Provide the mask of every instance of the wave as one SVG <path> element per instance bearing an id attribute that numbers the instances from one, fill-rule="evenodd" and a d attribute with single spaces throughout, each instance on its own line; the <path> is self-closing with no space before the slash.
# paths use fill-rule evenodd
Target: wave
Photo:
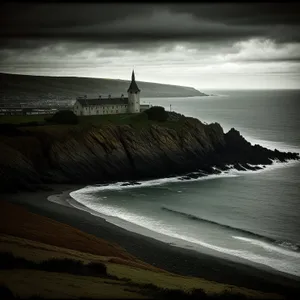
<path id="1" fill-rule="evenodd" d="M 250 173 L 258 173 L 272 170 L 284 167 L 289 167 L 300 162 L 293 160 L 288 160 L 287 162 L 283 162 L 272 160 L 273 163 L 270 165 L 248 165 L 251 167 L 260 167 L 260 169 L 255 170 L 247 169 L 243 170 L 239 170 L 235 169 L 233 165 L 227 165 L 228 169 L 224 171 L 220 170 L 215 167 L 212 168 L 219 173 L 215 174 L 207 174 L 202 171 L 198 171 L 190 173 L 180 176 L 169 177 L 151 180 L 139 181 L 127 181 L 94 185 L 85 187 L 80 191 L 85 190 L 85 193 L 89 194 L 97 192 L 106 191 L 118 191 L 126 189 L 141 188 L 157 186 L 160 186 L 172 183 L 185 182 L 193 182 L 205 180 L 210 180 L 215 179 L 236 177 Z"/>
<path id="2" fill-rule="evenodd" d="M 165 184 L 181 182 L 188 182 L 206 180 L 215 179 L 223 177 L 236 177 L 239 175 L 233 174 L 229 174 L 228 171 L 220 171 L 220 174 L 205 174 L 202 172 L 195 172 L 180 176 L 163 178 L 151 180 L 141 181 L 129 181 L 119 182 L 108 184 L 100 184 L 86 187 L 77 191 L 81 191 L 85 190 L 86 193 L 94 193 L 98 191 L 114 191 L 127 189 L 140 188 L 165 185 Z M 190 175 L 195 175 L 192 177 L 185 177 Z"/>
<path id="3" fill-rule="evenodd" d="M 79 197 L 73 201 L 68 201 L 70 205 L 78 209 L 86 211 L 96 216 L 104 217 L 109 222 L 115 225 L 126 229 L 130 231 L 136 231 L 141 234 L 146 235 L 164 242 L 171 242 L 177 246 L 185 248 L 192 248 L 196 250 L 200 246 L 203 251 L 203 247 L 228 255 L 234 256 L 257 263 L 269 266 L 282 272 L 298 276 L 300 276 L 300 272 L 295 259 L 298 259 L 300 254 L 297 252 L 289 253 L 285 259 L 256 254 L 251 251 L 240 249 L 231 249 L 226 247 L 214 245 L 190 236 L 178 234 L 178 231 L 171 226 L 145 216 L 143 217 L 139 215 L 127 212 L 119 208 L 115 208 L 105 205 L 93 204 L 87 199 Z M 143 228 L 148 231 L 141 230 L 138 228 Z M 282 251 L 276 251 L 279 252 L 282 254 Z M 138 227 L 132 227 L 132 225 L 136 226 Z"/>
<path id="4" fill-rule="evenodd" d="M 245 229 L 239 228 L 224 224 L 214 221 L 203 218 L 187 213 L 175 210 L 165 207 L 161 207 L 161 209 L 169 212 L 175 214 L 185 217 L 191 220 L 196 221 L 203 223 L 212 224 L 217 226 L 220 227 L 234 231 L 266 241 L 273 244 L 276 244 L 277 246 L 289 249 L 293 251 L 300 252 L 300 245 L 291 243 L 290 241 L 282 241 L 271 238 Z M 241 240 L 244 238 L 240 238 Z M 259 242 L 258 240 L 257 243 Z"/>
<path id="5" fill-rule="evenodd" d="M 269 244 L 263 241 L 253 239 L 244 237 L 236 236 L 231 236 L 235 239 L 243 241 L 252 244 L 256 246 L 259 246 L 270 252 L 277 252 L 285 255 L 292 256 L 296 258 L 300 258 L 300 253 L 295 251 L 299 250 L 299 246 L 293 244 L 288 242 L 282 242 L 276 241 L 276 245 Z M 282 249 L 285 248 L 287 249 Z"/>

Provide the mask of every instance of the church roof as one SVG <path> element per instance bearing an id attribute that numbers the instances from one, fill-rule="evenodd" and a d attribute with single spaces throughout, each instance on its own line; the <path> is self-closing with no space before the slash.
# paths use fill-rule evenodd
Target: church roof
<path id="1" fill-rule="evenodd" d="M 83 107 L 87 106 L 106 105 L 123 105 L 128 104 L 128 97 L 119 97 L 117 98 L 106 98 L 100 99 L 102 98 L 90 99 L 77 99 L 77 100 Z"/>
<path id="2" fill-rule="evenodd" d="M 140 89 L 139 89 L 135 80 L 135 75 L 133 70 L 132 75 L 132 79 L 129 87 L 127 91 L 128 92 L 134 93 L 139 92 L 140 92 Z"/>

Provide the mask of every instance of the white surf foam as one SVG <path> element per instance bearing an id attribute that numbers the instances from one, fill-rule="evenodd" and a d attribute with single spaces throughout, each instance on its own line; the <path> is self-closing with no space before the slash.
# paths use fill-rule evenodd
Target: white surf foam
<path id="1" fill-rule="evenodd" d="M 157 220 L 147 216 L 142 216 L 128 211 L 120 207 L 115 207 L 101 203 L 101 198 L 96 202 L 92 201 L 93 197 L 86 194 L 84 189 L 81 189 L 70 194 L 74 200 L 82 205 L 74 205 L 71 201 L 70 204 L 79 209 L 87 211 L 94 215 L 102 214 L 108 216 L 107 222 L 108 221 L 120 227 L 120 223 L 116 220 L 126 221 L 131 225 L 127 227 L 132 228 L 132 225 L 140 227 L 154 233 L 153 237 L 162 241 L 166 241 L 165 237 L 169 237 L 177 239 L 183 242 L 187 242 L 193 244 L 195 249 L 199 246 L 216 251 L 220 253 L 226 254 L 244 259 L 256 263 L 265 265 L 286 273 L 300 276 L 300 270 L 295 267 L 295 262 L 256 254 L 249 251 L 237 249 L 231 249 L 210 244 L 192 237 L 178 234 L 175 228 L 170 225 L 165 223 L 161 220 Z M 178 246 L 184 247 L 184 243 L 179 243 Z M 289 255 L 298 259 L 298 254 L 296 253 L 297 256 Z M 114 217 L 114 222 L 109 218 Z M 123 222 L 121 227 L 125 227 Z M 243 238 L 237 237 L 238 240 Z"/>
<path id="2" fill-rule="evenodd" d="M 248 170 L 238 170 L 233 167 L 233 165 L 226 165 L 231 168 L 227 171 L 228 175 L 233 175 L 237 176 L 242 175 L 254 173 L 260 173 L 275 170 L 277 169 L 290 167 L 299 164 L 300 166 L 300 161 L 294 160 L 288 160 L 285 162 L 281 162 L 277 160 L 272 160 L 272 164 L 268 165 L 264 165 L 260 164 L 258 165 L 254 165 L 248 164 L 252 167 L 256 167 L 257 166 L 261 168 L 261 169 L 256 170 L 252 170 L 246 169 Z"/>
<path id="3" fill-rule="evenodd" d="M 92 193 L 99 191 L 108 191 L 128 189 L 141 188 L 147 187 L 158 186 L 170 183 L 183 182 L 190 182 L 215 179 L 223 177 L 235 177 L 239 175 L 231 174 L 227 174 L 224 172 L 220 173 L 222 174 L 214 174 L 203 176 L 203 177 L 187 179 L 183 179 L 181 178 L 185 176 L 180 176 L 164 178 L 152 180 L 142 181 L 137 181 L 135 182 L 139 184 L 131 184 L 130 185 L 128 181 L 123 182 L 119 182 L 105 185 L 98 185 L 88 186 L 82 189 L 81 189 L 77 191 L 81 191 L 83 190 Z M 194 172 L 195 175 L 198 172 Z M 72 193 L 74 195 L 75 195 L 73 191 Z"/>
<path id="4" fill-rule="evenodd" d="M 92 193 L 103 191 L 110 191 L 128 189 L 132 189 L 148 187 L 157 186 L 173 183 L 182 182 L 193 182 L 205 180 L 211 180 L 215 179 L 224 178 L 236 177 L 242 175 L 254 173 L 259 173 L 274 170 L 279 168 L 288 167 L 292 166 L 296 164 L 300 164 L 300 161 L 292 160 L 288 160 L 287 162 L 283 162 L 272 160 L 273 163 L 270 165 L 257 165 L 262 168 L 258 170 L 238 170 L 233 167 L 233 165 L 226 165 L 231 169 L 223 171 L 219 174 L 214 174 L 202 176 L 203 177 L 185 179 L 184 176 L 180 176 L 164 178 L 151 180 L 141 181 L 136 181 L 135 184 L 130 184 L 130 182 L 120 182 L 109 184 L 88 186 L 80 190 L 84 190 L 85 192 Z M 197 172 L 194 172 L 190 174 L 197 174 Z M 215 171 L 218 169 L 214 167 Z M 248 164 L 254 167 L 255 165 L 252 165 Z M 73 191 L 73 195 L 75 195 Z"/>
<path id="5" fill-rule="evenodd" d="M 185 176 L 180 176 L 144 181 L 140 181 L 136 184 L 127 185 L 129 182 L 121 182 L 105 185 L 88 186 L 79 190 L 71 192 L 70 195 L 79 205 L 69 202 L 73 206 L 79 209 L 85 210 L 95 215 L 99 214 L 114 218 L 117 220 L 122 220 L 134 226 L 139 226 L 149 230 L 156 234 L 160 234 L 171 237 L 220 252 L 235 256 L 254 262 L 263 264 L 284 272 L 298 276 L 300 276 L 300 270 L 295 267 L 295 258 L 299 259 L 299 254 L 294 252 L 290 251 L 259 241 L 251 239 L 247 239 L 242 237 L 234 237 L 234 238 L 263 248 L 267 251 L 272 251 L 290 257 L 293 261 L 260 255 L 244 250 L 231 249 L 210 244 L 194 238 L 177 234 L 175 229 L 159 220 L 156 220 L 148 216 L 142 216 L 128 211 L 119 207 L 115 207 L 101 203 L 101 197 L 97 203 L 92 200 L 95 199 L 93 195 L 98 192 L 140 188 L 156 186 L 180 182 L 191 182 L 216 179 L 224 177 L 235 177 L 252 173 L 256 173 L 268 171 L 284 167 L 289 167 L 300 162 L 292 160 L 284 163 L 274 160 L 272 165 L 267 165 L 263 168 L 259 170 L 245 170 L 241 171 L 234 169 L 232 164 L 228 167 L 232 168 L 219 174 L 209 175 L 197 178 L 185 179 L 181 179 Z M 107 220 L 118 226 L 124 226 L 113 221 Z M 275 147 L 280 151 L 279 147 Z M 192 173 L 197 175 L 197 172 Z M 263 165 L 258 166 L 263 167 Z"/>
<path id="6" fill-rule="evenodd" d="M 254 239 L 244 237 L 236 236 L 231 236 L 235 239 L 236 239 L 249 243 L 253 245 L 258 246 L 270 252 L 276 252 L 284 255 L 293 257 L 298 258 L 300 259 L 300 253 L 286 249 L 284 249 L 281 247 L 276 246 L 269 243 Z"/>

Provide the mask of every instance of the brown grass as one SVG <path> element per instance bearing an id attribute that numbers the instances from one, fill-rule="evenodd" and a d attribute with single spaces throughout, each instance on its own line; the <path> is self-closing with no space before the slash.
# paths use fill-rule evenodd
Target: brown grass
<path id="1" fill-rule="evenodd" d="M 99 298 L 126 299 L 140 299 L 147 298 L 139 293 L 139 288 L 129 287 L 133 291 L 128 291 L 129 286 L 117 284 L 121 282 L 120 281 L 94 277 L 78 276 L 70 274 L 49 272 L 34 270 L 6 270 L 4 271 L 0 270 L 1 283 L 8 287 L 15 294 L 19 295 L 23 298 L 38 295 L 45 298 L 56 299 L 54 298 L 61 299 L 66 298 L 71 299 L 75 299 L 79 297 Z"/>
<path id="2" fill-rule="evenodd" d="M 118 246 L 80 231 L 67 225 L 55 221 L 29 212 L 23 208 L 10 203 L 0 202 L 0 252 L 11 252 L 15 257 L 21 257 L 30 261 L 39 262 L 54 258 L 79 260 L 85 263 L 94 262 L 101 262 L 106 265 L 108 274 L 120 279 L 126 279 L 130 281 L 116 280 L 86 276 L 80 276 L 62 273 L 58 273 L 35 270 L 6 270 L 0 271 L 0 282 L 22 297 L 26 297 L 35 294 L 45 297 L 66 298 L 83 296 L 87 297 L 120 298 L 141 298 L 142 286 L 149 284 L 165 289 L 190 291 L 195 288 L 201 289 L 207 294 L 219 294 L 229 291 L 234 294 L 240 293 L 250 298 L 261 299 L 283 299 L 280 295 L 267 293 L 215 282 L 200 278 L 189 277 L 176 275 L 159 269 L 140 261 Z"/>
<path id="3" fill-rule="evenodd" d="M 42 216 L 29 212 L 24 208 L 1 200 L 0 205 L 0 233 L 23 238 L 63 248 L 75 250 L 99 256 L 115 257 L 120 259 L 128 264 L 141 267 L 141 268 L 159 271 L 161 270 L 139 260 L 117 245 L 83 232 L 70 226 Z"/>

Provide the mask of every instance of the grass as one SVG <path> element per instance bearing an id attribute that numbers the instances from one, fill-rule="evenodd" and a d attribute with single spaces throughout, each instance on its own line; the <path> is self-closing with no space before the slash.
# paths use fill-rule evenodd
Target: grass
<path id="1" fill-rule="evenodd" d="M 106 125 L 128 125 L 132 126 L 135 130 L 140 130 L 144 128 L 148 128 L 152 125 L 156 125 L 166 127 L 173 129 L 177 129 L 180 128 L 185 120 L 185 118 L 175 121 L 164 121 L 162 122 L 150 120 L 149 121 L 146 113 L 139 113 L 137 114 L 129 114 L 107 115 L 83 116 L 79 116 L 79 124 L 75 125 L 55 124 L 50 124 L 44 121 L 45 116 L 41 115 L 37 116 L 27 115 L 29 116 L 1 116 L 0 120 L 0 124 L 11 124 L 18 125 L 22 124 L 22 128 L 25 130 L 34 131 L 43 131 L 49 133 L 59 134 L 61 130 L 65 133 L 71 130 L 75 130 L 88 128 L 92 126 L 99 127 Z M 28 126 L 23 126 L 31 122 L 39 122 L 39 126 L 35 126 L 31 124 Z"/>
<path id="2" fill-rule="evenodd" d="M 147 291 L 149 285 L 155 286 L 159 290 L 181 290 L 189 293 L 196 289 L 200 289 L 209 295 L 220 294 L 229 291 L 233 294 L 241 294 L 250 298 L 274 298 L 272 299 L 281 298 L 276 295 L 268 294 L 232 286 L 208 281 L 200 278 L 186 277 L 176 275 L 168 273 L 156 272 L 128 265 L 121 265 L 116 263 L 112 263 L 107 257 L 100 257 L 91 255 L 87 253 L 81 253 L 75 252 L 75 257 L 70 250 L 57 248 L 52 249 L 53 246 L 45 245 L 43 251 L 43 245 L 22 239 L 6 236 L 1 241 L 0 249 L 10 250 L 16 256 L 22 257 L 29 261 L 38 261 L 37 265 L 40 270 L 28 269 L 0 271 L 0 277 L 3 278 L 2 283 L 9 287 L 15 292 L 23 296 L 27 296 L 23 288 L 27 285 L 29 290 L 44 297 L 48 297 L 45 288 L 52 290 L 53 288 L 56 294 L 65 291 L 58 297 L 65 297 L 65 293 L 71 297 L 74 293 L 78 296 L 84 295 L 91 297 L 90 293 L 86 293 L 87 286 L 90 286 L 97 282 L 101 285 L 97 288 L 105 288 L 108 294 L 109 291 L 108 284 L 113 291 L 116 291 L 116 285 L 122 285 L 123 289 L 118 289 L 118 297 L 124 297 L 123 293 L 124 287 Z M 69 263 L 62 263 L 56 271 L 55 263 L 51 273 L 41 269 L 47 264 L 42 262 L 47 261 L 48 263 L 60 261 L 57 258 L 53 260 L 58 254 L 61 258 L 61 262 L 66 262 L 66 256 L 70 260 L 76 261 L 71 265 L 76 265 L 87 264 L 94 261 L 102 263 L 106 265 L 107 269 L 108 278 L 83 275 L 66 274 L 66 270 L 70 274 L 69 267 Z M 57 279 L 59 279 L 59 285 L 58 290 L 56 289 Z M 18 249 L 16 246 L 17 241 L 21 244 Z M 82 286 L 82 291 L 79 287 Z"/>
<path id="3" fill-rule="evenodd" d="M 0 117 L 0 124 L 2 123 L 16 124 L 32 122 L 44 122 L 44 117 L 45 119 L 46 115 L 16 115 L 10 116 L 6 115 Z"/>
<path id="4" fill-rule="evenodd" d="M 29 297 L 33 295 L 38 295 L 44 298 L 56 298 L 60 299 L 65 298 L 76 298 L 80 297 L 99 298 L 124 298 L 137 299 L 146 298 L 138 292 L 141 289 L 131 287 L 131 291 L 128 291 L 128 287 L 113 283 L 117 283 L 120 281 L 111 280 L 104 278 L 81 276 L 70 274 L 54 272 L 49 272 L 37 270 L 27 270 L 23 269 L 18 271 L 12 270 L 0 271 L 0 275 L 2 284 L 8 287 L 15 294 L 19 295 L 23 298 Z"/>
<path id="5" fill-rule="evenodd" d="M 235 286 L 223 284 L 199 278 L 180 276 L 162 270 L 140 261 L 118 246 L 80 231 L 69 226 L 41 216 L 33 214 L 18 206 L 2 201 L 0 205 L 0 251 L 10 253 L 19 259 L 19 267 L 23 269 L 13 270 L 8 269 L 0 271 L 0 282 L 22 298 L 37 295 L 46 298 L 54 297 L 59 298 L 86 297 L 93 298 L 142 298 L 157 293 L 163 297 L 171 294 L 180 295 L 187 292 L 191 300 L 193 290 L 199 289 L 209 296 L 224 294 L 228 291 L 233 295 L 241 294 L 245 297 L 260 299 L 281 299 L 279 295 L 265 293 Z M 106 276 L 104 272 L 104 265 L 106 269 Z"/>
<path id="6" fill-rule="evenodd" d="M 220 291 L 215 290 L 211 292 L 204 291 L 202 287 L 182 288 L 182 286 L 169 286 L 163 281 L 158 283 L 152 280 L 152 282 L 142 282 L 135 279 L 129 279 L 128 276 L 120 278 L 108 274 L 105 264 L 98 262 L 96 263 L 92 262 L 85 264 L 78 260 L 70 259 L 60 259 L 54 258 L 37 263 L 28 260 L 21 257 L 15 257 L 13 254 L 4 252 L 0 254 L 0 268 L 7 270 L 5 275 L 8 278 L 17 276 L 11 273 L 11 268 L 17 273 L 23 273 L 25 268 L 31 277 L 37 274 L 40 277 L 50 275 L 43 273 L 34 273 L 32 270 L 55 273 L 55 277 L 60 277 L 61 281 L 67 279 L 62 277 L 66 274 L 76 275 L 80 277 L 93 277 L 90 281 L 94 281 L 96 277 L 100 279 L 99 284 L 110 285 L 115 293 L 116 286 L 124 291 L 134 292 L 146 296 L 151 296 L 162 299 L 199 299 L 210 299 L 214 298 L 221 299 L 236 299 L 261 298 L 259 293 L 252 294 L 246 293 L 241 289 L 236 291 L 230 286 Z M 71 293 L 70 289 L 76 288 L 76 284 L 72 283 L 67 285 L 65 292 Z M 37 291 L 35 287 L 35 294 L 41 295 L 45 291 L 40 288 L 44 285 L 39 286 Z M 15 286 L 20 286 L 20 281 L 18 276 L 17 280 L 13 280 Z M 5 280 L 1 283 L 6 286 L 11 283 L 11 280 Z M 122 291 L 118 290 L 119 296 L 123 296 Z M 107 293 L 112 292 L 112 290 L 107 289 Z M 19 295 L 20 291 L 13 290 Z M 109 295 L 101 295 L 101 297 Z M 26 272 L 26 277 L 29 275 Z"/>
<path id="7" fill-rule="evenodd" d="M 247 298 L 262 299 L 267 298 L 271 298 L 275 299 L 276 297 L 281 298 L 274 294 L 261 293 L 261 292 L 231 285 L 218 283 L 201 278 L 182 276 L 177 275 L 173 274 L 166 274 L 154 272 L 146 270 L 142 270 L 135 268 L 128 268 L 125 266 L 114 264 L 108 265 L 108 273 L 114 276 L 121 278 L 128 278 L 133 282 L 142 285 L 148 284 L 152 284 L 160 288 L 175 290 L 182 290 L 190 293 L 194 289 L 200 289 L 204 291 L 207 295 L 221 294 L 229 290 L 232 295 L 241 294 Z"/>
<path id="8" fill-rule="evenodd" d="M 109 277 L 107 272 L 107 268 L 105 264 L 101 262 L 92 262 L 84 263 L 79 260 L 68 258 L 52 258 L 38 262 L 31 261 L 22 257 L 18 257 L 10 252 L 0 252 L 0 269 L 6 269 L 4 270 L 15 269 L 32 269 L 45 271 L 50 272 L 68 273 L 76 275 L 88 276 L 101 277 Z"/>
<path id="9" fill-rule="evenodd" d="M 50 245 L 75 251 L 83 252 L 99 256 L 111 257 L 122 259 L 129 264 L 131 264 L 146 268 L 157 270 L 157 268 L 140 261 L 128 253 L 124 249 L 117 245 L 83 232 L 70 226 L 39 215 L 28 212 L 25 208 L 2 201 L 0 203 L 0 232 L 5 235 L 10 235 L 41 243 Z M 17 239 L 14 243 L 18 243 Z M 23 242 L 21 246 L 25 246 Z"/>

